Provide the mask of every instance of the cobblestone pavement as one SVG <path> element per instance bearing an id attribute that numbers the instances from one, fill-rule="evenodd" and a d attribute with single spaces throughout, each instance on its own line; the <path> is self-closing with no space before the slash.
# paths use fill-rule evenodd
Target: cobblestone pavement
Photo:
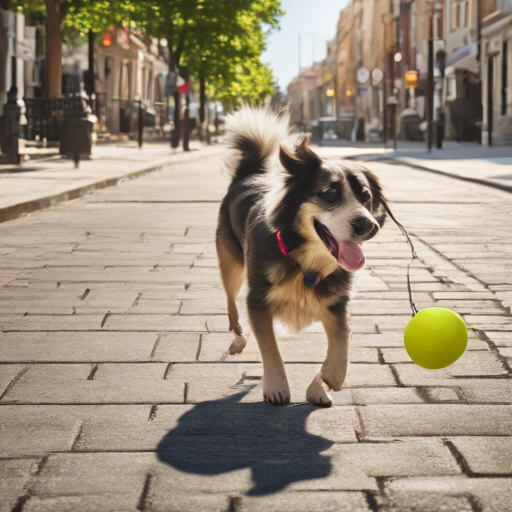
<path id="1" fill-rule="evenodd" d="M 401 337 L 409 318 L 405 274 L 410 250 L 392 222 L 367 247 L 367 265 L 358 275 L 358 295 L 352 306 L 354 331 L 349 379 L 330 410 L 303 404 L 306 388 L 326 354 L 326 341 L 318 324 L 299 335 L 291 335 L 278 325 L 279 342 L 289 375 L 293 404 L 279 408 L 261 402 L 261 362 L 253 337 L 242 355 L 230 356 L 225 353 L 231 341 L 214 246 L 214 230 L 219 203 L 227 186 L 216 156 L 177 165 L 70 202 L 1 224 L 0 269 L 0 511 L 199 511 L 494 512 L 511 510 L 511 374 L 509 365 L 512 354 L 512 196 L 498 190 L 385 163 L 368 164 L 381 177 L 395 213 L 413 235 L 420 260 L 411 272 L 416 305 L 449 307 L 463 315 L 470 329 L 470 349 L 450 368 L 434 372 L 420 369 L 407 358 Z"/>

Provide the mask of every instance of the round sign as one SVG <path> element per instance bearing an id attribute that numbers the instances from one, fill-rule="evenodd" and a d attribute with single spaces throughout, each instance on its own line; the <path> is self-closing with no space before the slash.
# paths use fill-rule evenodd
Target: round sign
<path id="1" fill-rule="evenodd" d="M 374 68 L 371 73 L 372 79 L 377 84 L 381 82 L 383 78 L 383 74 L 382 70 L 378 68 Z"/>
<path id="2" fill-rule="evenodd" d="M 368 69 L 364 67 L 362 67 L 358 69 L 357 74 L 357 79 L 359 83 L 365 83 L 369 80 L 370 76 L 370 73 Z"/>

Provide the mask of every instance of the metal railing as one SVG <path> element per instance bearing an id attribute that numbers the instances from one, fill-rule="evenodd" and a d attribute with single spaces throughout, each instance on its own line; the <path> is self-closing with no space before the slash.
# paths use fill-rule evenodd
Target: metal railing
<path id="1" fill-rule="evenodd" d="M 141 147 L 143 140 L 155 139 L 165 136 L 168 125 L 167 109 L 164 103 L 156 103 L 148 107 L 144 101 L 109 97 L 104 93 L 97 93 L 90 98 L 78 94 L 50 100 L 39 98 L 28 98 L 24 99 L 26 110 L 25 114 L 27 122 L 24 135 L 27 140 L 35 140 L 60 141 L 64 124 L 67 120 L 87 118 L 93 114 L 98 118 L 95 127 L 99 141 L 136 140 Z"/>
<path id="2" fill-rule="evenodd" d="M 59 141 L 61 137 L 62 128 L 66 120 L 86 118 L 92 111 L 86 99 L 79 95 L 54 99 L 32 98 L 23 99 L 26 107 L 25 116 L 27 121 L 24 135 L 27 140 L 38 140 Z"/>

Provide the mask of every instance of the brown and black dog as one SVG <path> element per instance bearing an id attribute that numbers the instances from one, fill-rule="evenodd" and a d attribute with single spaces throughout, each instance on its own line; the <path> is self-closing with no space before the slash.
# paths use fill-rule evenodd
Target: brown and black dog
<path id="1" fill-rule="evenodd" d="M 245 276 L 248 280 L 247 306 L 251 327 L 259 345 L 264 369 L 263 384 L 264 399 L 276 405 L 289 403 L 290 391 L 283 362 L 278 349 L 273 327 L 273 319 L 278 318 L 292 330 L 297 332 L 315 321 L 322 321 L 327 335 L 328 345 L 327 356 L 319 374 L 314 378 L 307 391 L 307 401 L 327 407 L 332 403 L 328 390 L 340 390 L 346 377 L 351 329 L 351 321 L 348 307 L 353 281 L 353 273 L 364 265 L 365 259 L 361 244 L 377 234 L 385 219 L 385 200 L 376 176 L 361 166 L 351 162 L 333 163 L 323 160 L 308 147 L 308 138 L 304 135 L 289 135 L 289 116 L 275 114 L 269 108 L 244 108 L 227 118 L 226 125 L 230 151 L 224 161 L 232 181 L 221 205 L 217 233 L 217 249 L 222 280 L 226 291 L 230 328 L 237 336 L 229 349 L 231 353 L 241 353 L 246 343 L 239 321 L 236 299 Z"/>

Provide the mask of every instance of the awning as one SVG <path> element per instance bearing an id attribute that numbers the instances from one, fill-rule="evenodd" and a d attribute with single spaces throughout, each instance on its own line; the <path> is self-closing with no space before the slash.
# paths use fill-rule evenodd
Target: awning
<path id="1" fill-rule="evenodd" d="M 474 42 L 470 44 L 463 46 L 453 51 L 446 61 L 445 75 L 450 76 L 455 74 L 455 70 L 467 70 L 476 73 L 478 72 L 478 64 L 476 59 L 477 53 L 477 46 Z"/>
<path id="2" fill-rule="evenodd" d="M 477 45 L 474 43 L 473 43 L 460 47 L 455 50 L 447 57 L 446 62 L 446 67 L 452 66 L 454 64 L 458 61 L 463 59 L 469 56 L 475 56 L 476 58 L 477 52 Z"/>

